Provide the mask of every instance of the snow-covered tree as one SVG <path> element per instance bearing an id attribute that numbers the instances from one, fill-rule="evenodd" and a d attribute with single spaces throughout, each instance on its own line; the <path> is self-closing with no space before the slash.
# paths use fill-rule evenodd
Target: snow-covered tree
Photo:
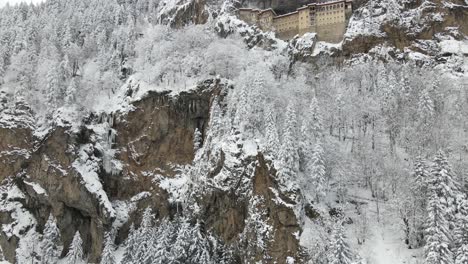
<path id="1" fill-rule="evenodd" d="M 306 178 L 306 182 L 308 182 L 308 190 L 312 190 L 315 197 L 315 202 L 319 202 L 326 194 L 326 179 L 324 162 L 323 157 L 324 152 L 320 142 L 317 142 L 314 148 L 312 153 L 311 158 L 307 163 L 307 165 L 305 173 L 307 174 Z"/>
<path id="2" fill-rule="evenodd" d="M 449 228 L 449 224 L 445 216 L 445 212 L 447 209 L 445 203 L 439 197 L 437 188 L 435 186 L 431 186 L 428 207 L 428 215 L 426 225 L 426 244 L 424 250 L 425 250 L 426 262 L 428 264 L 454 264 L 454 255 L 450 248 L 450 244 L 452 243 L 452 237 Z"/>
<path id="3" fill-rule="evenodd" d="M 334 226 L 332 232 L 332 237 L 330 242 L 329 259 L 329 264 L 349 264 L 353 263 L 353 255 L 348 244 L 346 240 L 346 236 L 344 230 L 343 225 L 340 220 Z"/>
<path id="4" fill-rule="evenodd" d="M 280 182 L 287 191 L 293 190 L 297 188 L 297 175 L 299 168 L 299 159 L 297 137 L 296 131 L 297 129 L 297 118 L 293 103 L 290 103 L 287 108 L 286 113 L 286 120 L 282 137 L 281 147 L 279 151 L 279 159 L 280 161 L 278 171 L 280 179 Z"/>
<path id="5" fill-rule="evenodd" d="M 406 205 L 410 203 L 411 211 L 404 220 L 409 232 L 408 242 L 414 247 L 418 247 L 422 245 L 424 241 L 424 221 L 427 215 L 427 204 L 428 188 L 429 172 L 426 163 L 421 158 L 417 158 L 414 164 L 413 174 L 412 172 L 410 191 L 411 191 L 411 200 L 404 196 L 400 197 L 403 202 L 404 200 Z"/>
<path id="6" fill-rule="evenodd" d="M 70 105 L 76 102 L 76 95 L 78 91 L 78 83 L 77 78 L 72 78 L 67 88 L 65 98 L 65 103 L 68 105 Z"/>
<path id="7" fill-rule="evenodd" d="M 60 250 L 59 246 L 60 238 L 60 234 L 56 224 L 55 218 L 50 213 L 48 220 L 45 225 L 42 238 L 41 246 L 42 262 L 45 263 L 56 263 L 60 255 Z"/>
<path id="8" fill-rule="evenodd" d="M 82 240 L 79 231 L 77 231 L 74 236 L 69 248 L 66 258 L 66 263 L 69 264 L 75 264 L 82 263 L 84 262 L 83 257 Z"/>
<path id="9" fill-rule="evenodd" d="M 323 122 L 322 117 L 319 106 L 317 98 L 313 97 L 310 103 L 308 111 L 305 114 L 304 120 L 301 128 L 301 132 L 305 140 L 310 140 L 311 136 L 312 138 L 317 139 L 322 136 Z"/>
<path id="10" fill-rule="evenodd" d="M 202 141 L 202 135 L 199 129 L 197 128 L 196 128 L 194 133 L 194 137 L 193 142 L 195 152 L 196 151 L 201 147 Z"/>
<path id="11" fill-rule="evenodd" d="M 465 195 L 460 195 L 458 205 L 458 212 L 456 218 L 455 231 L 454 229 L 455 244 L 457 249 L 455 253 L 456 257 L 455 264 L 468 264 L 468 200 Z"/>
<path id="12" fill-rule="evenodd" d="M 144 212 L 142 218 L 140 227 L 136 233 L 136 243 L 137 243 L 135 252 L 133 253 L 135 257 L 135 261 L 138 263 L 149 263 L 153 260 L 153 255 L 152 248 L 155 246 L 153 245 L 156 241 L 154 239 L 154 230 L 153 226 L 154 216 L 150 207 L 147 207 Z"/>
<path id="13" fill-rule="evenodd" d="M 115 250 L 113 242 L 111 236 L 108 234 L 106 234 L 104 241 L 104 247 L 101 256 L 101 260 L 100 264 L 114 264 L 116 263 L 115 254 Z"/>
<path id="14" fill-rule="evenodd" d="M 269 105 L 268 103 L 267 107 L 264 112 L 265 112 L 265 152 L 271 154 L 274 159 L 278 154 L 278 149 L 280 144 L 279 141 L 277 122 L 273 106 Z"/>
<path id="15" fill-rule="evenodd" d="M 428 181 L 428 187 L 431 192 L 430 197 L 437 196 L 439 200 L 439 203 L 443 205 L 444 211 L 443 209 L 444 218 L 448 221 L 450 230 L 454 229 L 455 218 L 456 210 L 457 210 L 456 205 L 457 197 L 460 193 L 458 184 L 455 180 L 455 176 L 447 159 L 443 152 L 439 152 L 436 156 L 431 167 L 430 171 L 430 175 Z"/>

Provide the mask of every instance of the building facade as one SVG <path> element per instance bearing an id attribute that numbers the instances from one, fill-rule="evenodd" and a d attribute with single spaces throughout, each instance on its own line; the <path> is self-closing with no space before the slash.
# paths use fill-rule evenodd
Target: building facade
<path id="1" fill-rule="evenodd" d="M 287 40 L 292 38 L 296 35 L 302 35 L 308 32 L 316 32 L 319 40 L 330 42 L 340 42 L 345 32 L 347 22 L 352 13 L 352 0 L 336 0 L 338 1 L 320 2 L 313 3 L 302 7 L 293 12 L 282 15 L 277 15 L 274 10 L 270 9 L 263 10 L 253 9 L 239 9 L 239 18 L 247 23 L 251 25 L 256 25 L 265 31 L 274 31 L 279 38 Z"/>

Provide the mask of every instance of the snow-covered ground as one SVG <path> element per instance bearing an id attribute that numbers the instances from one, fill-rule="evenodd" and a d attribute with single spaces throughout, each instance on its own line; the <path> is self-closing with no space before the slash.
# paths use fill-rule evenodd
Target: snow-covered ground
<path id="1" fill-rule="evenodd" d="M 360 256 L 367 264 L 423 264 L 422 249 L 408 249 L 404 242 L 404 234 L 400 224 L 401 220 L 392 212 L 390 202 L 378 201 L 379 210 L 377 210 L 377 201 L 371 197 L 371 191 L 359 188 L 349 192 L 350 197 L 355 200 L 363 203 L 362 210 L 366 213 L 367 239 L 359 246 L 356 232 L 357 226 L 353 224 L 352 228 L 347 229 L 348 233 L 349 243 Z M 355 205 L 349 205 L 348 210 L 348 214 L 354 219 L 360 218 L 356 213 Z"/>

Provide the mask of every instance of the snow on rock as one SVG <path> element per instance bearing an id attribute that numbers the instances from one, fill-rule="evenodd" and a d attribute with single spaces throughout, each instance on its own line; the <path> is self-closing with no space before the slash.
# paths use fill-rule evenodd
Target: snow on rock
<path id="1" fill-rule="evenodd" d="M 8 185 L 6 186 L 1 186 L 0 189 L 1 193 L 5 194 L 0 201 L 0 211 L 5 212 L 9 212 L 13 220 L 13 222 L 2 226 L 2 231 L 9 237 L 15 236 L 19 238 L 23 236 L 21 235 L 28 230 L 37 223 L 32 215 L 23 206 L 20 202 L 20 200 L 25 199 L 25 196 L 19 188 L 15 185 Z"/>
<path id="2" fill-rule="evenodd" d="M 303 35 L 304 36 L 294 38 L 290 43 L 289 48 L 290 51 L 293 55 L 300 54 L 304 57 L 309 56 L 311 56 L 314 50 L 315 46 L 317 42 L 317 34 L 315 33 L 307 33 Z"/>
<path id="3" fill-rule="evenodd" d="M 444 21 L 444 14 L 440 13 L 429 12 L 435 8 L 435 4 L 429 1 L 423 1 L 421 5 L 411 9 L 406 8 L 399 3 L 402 1 L 388 0 L 378 0 L 374 1 L 369 1 L 364 5 L 355 11 L 349 22 L 345 37 L 352 39 L 358 36 L 368 36 L 385 37 L 386 33 L 382 31 L 382 25 L 389 24 L 407 31 L 411 34 L 415 34 L 423 31 L 429 25 L 434 22 L 436 23 Z"/>
<path id="4" fill-rule="evenodd" d="M 468 55 L 468 40 L 466 39 L 462 41 L 454 40 L 455 39 L 451 39 L 447 40 L 442 40 L 440 43 L 441 49 L 441 53 L 457 54 Z"/>
<path id="5" fill-rule="evenodd" d="M 191 187 L 189 175 L 186 173 L 181 173 L 183 174 L 179 174 L 176 178 L 166 178 L 168 177 L 161 178 L 161 180 L 159 183 L 160 188 L 161 188 L 167 191 L 170 195 L 169 202 L 174 203 L 183 202 L 186 194 L 189 192 L 189 188 Z"/>
<path id="6" fill-rule="evenodd" d="M 342 46 L 342 42 L 334 44 L 335 43 L 331 43 L 319 41 L 319 42 L 316 43 L 312 56 L 316 56 L 320 54 L 332 54 L 334 50 L 341 50 Z"/>
<path id="7" fill-rule="evenodd" d="M 92 155 L 93 151 L 93 146 L 90 144 L 86 144 L 81 147 L 79 153 L 79 158 L 74 161 L 72 165 L 81 176 L 82 182 L 86 188 L 90 193 L 94 194 L 104 208 L 109 217 L 111 218 L 115 217 L 115 211 L 106 193 L 103 189 L 103 187 L 98 175 L 99 167 L 99 160 Z"/>
<path id="8" fill-rule="evenodd" d="M 35 121 L 31 110 L 24 100 L 21 96 L 13 96 L 12 94 L 8 94 L 4 91 L 0 91 L 0 127 L 5 128 L 13 129 L 14 128 L 27 128 L 34 129 L 35 125 Z"/>
<path id="9" fill-rule="evenodd" d="M 43 188 L 37 183 L 24 181 L 25 184 L 31 186 L 33 189 L 37 194 L 47 196 L 47 193 L 45 189 Z"/>
<path id="10" fill-rule="evenodd" d="M 2 231 L 8 239 L 14 236 L 20 239 L 16 251 L 17 263 L 31 263 L 31 253 L 38 249 L 40 235 L 34 230 L 37 223 L 33 215 L 25 208 L 21 202 L 26 197 L 16 185 L 10 184 L 9 185 L 1 186 L 0 191 L 3 194 L 0 201 L 0 212 L 9 214 L 11 216 L 12 222 L 2 225 Z"/>
<path id="11" fill-rule="evenodd" d="M 125 201 L 117 200 L 112 202 L 113 208 L 115 209 L 116 215 L 116 216 L 115 220 L 112 225 L 113 229 L 116 230 L 120 229 L 124 224 L 128 222 L 131 213 L 135 211 L 137 208 L 137 203 L 141 200 L 150 196 L 152 195 L 148 192 L 142 192 L 132 197 L 129 201 Z"/>

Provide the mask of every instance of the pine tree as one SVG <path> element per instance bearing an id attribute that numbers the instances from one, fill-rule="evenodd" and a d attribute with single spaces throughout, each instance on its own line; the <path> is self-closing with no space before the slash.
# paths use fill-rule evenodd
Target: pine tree
<path id="1" fill-rule="evenodd" d="M 73 104 L 76 102 L 76 98 L 75 97 L 77 92 L 78 86 L 77 82 L 77 78 L 72 78 L 66 92 L 65 101 L 66 104 L 69 105 Z"/>
<path id="2" fill-rule="evenodd" d="M 201 230 L 200 224 L 198 222 L 190 229 L 189 236 L 191 239 L 188 249 L 189 260 L 188 263 L 207 263 L 207 264 L 211 263 L 210 247 L 209 242 L 204 235 Z"/>
<path id="3" fill-rule="evenodd" d="M 294 106 L 291 102 L 288 106 L 286 113 L 286 123 L 284 129 L 283 139 L 279 153 L 280 166 L 278 170 L 279 175 L 280 179 L 280 183 L 286 188 L 286 191 L 290 191 L 297 188 L 297 174 L 299 167 L 299 159 L 297 139 L 296 135 L 297 123 L 296 111 L 294 110 Z"/>
<path id="4" fill-rule="evenodd" d="M 115 264 L 116 262 L 115 255 L 114 257 L 115 251 L 114 253 L 115 250 L 111 236 L 108 233 L 105 237 L 104 244 L 104 246 L 101 258 L 101 264 Z"/>
<path id="5" fill-rule="evenodd" d="M 154 248 L 154 239 L 153 234 L 154 236 L 154 230 L 153 226 L 154 216 L 152 213 L 152 209 L 149 207 L 145 209 L 143 214 L 141 223 L 140 227 L 136 233 L 137 235 L 136 237 L 137 245 L 135 253 L 135 260 L 139 263 L 151 263 L 154 257 L 152 249 Z"/>
<path id="6" fill-rule="evenodd" d="M 313 134 L 313 135 L 316 139 L 321 137 L 322 135 L 322 117 L 317 99 L 318 98 L 314 97 L 311 102 L 309 109 L 310 119 L 308 126 L 309 128 L 309 132 Z"/>
<path id="7" fill-rule="evenodd" d="M 306 172 L 310 177 L 310 187 L 312 187 L 314 191 L 315 197 L 315 201 L 318 202 L 326 195 L 326 186 L 325 169 L 323 157 L 323 149 L 320 142 L 317 142 L 314 148 L 313 153 L 311 159 L 308 163 Z"/>
<path id="8" fill-rule="evenodd" d="M 455 240 L 455 244 L 457 248 L 456 255 L 456 259 L 455 264 L 468 264 L 468 200 L 464 194 L 459 197 L 458 208 L 458 212 L 456 220 L 456 225 L 454 234 Z"/>
<path id="9" fill-rule="evenodd" d="M 59 66 L 57 65 L 52 65 L 47 74 L 47 99 L 48 105 L 50 109 L 54 109 L 59 105 L 60 91 L 61 90 L 60 85 Z"/>
<path id="10" fill-rule="evenodd" d="M 56 225 L 54 217 L 50 213 L 48 220 L 45 225 L 43 233 L 42 241 L 41 245 L 42 263 L 46 264 L 51 263 L 56 263 L 60 255 L 60 251 L 58 245 L 60 241 L 60 236 L 59 231 Z"/>
<path id="11" fill-rule="evenodd" d="M 423 125 L 427 125 L 430 119 L 434 116 L 435 106 L 434 102 L 430 95 L 429 91 L 425 88 L 421 93 L 418 105 L 419 110 L 419 114 L 422 119 Z"/>
<path id="12" fill-rule="evenodd" d="M 193 141 L 194 149 L 195 153 L 198 149 L 200 149 L 202 142 L 202 135 L 199 129 L 197 128 L 196 128 L 194 133 L 194 137 Z"/>
<path id="13" fill-rule="evenodd" d="M 188 251 L 191 239 L 191 229 L 190 224 L 186 218 L 180 218 L 180 217 L 176 219 L 177 233 L 177 238 L 172 248 L 170 256 L 171 260 L 177 263 L 183 263 L 187 261 L 189 256 Z"/>
<path id="14" fill-rule="evenodd" d="M 128 236 L 125 242 L 125 251 L 122 262 L 125 263 L 132 264 L 136 264 L 134 253 L 136 250 L 137 246 L 136 231 L 133 223 L 132 223 L 129 229 Z"/>
<path id="15" fill-rule="evenodd" d="M 456 209 L 456 199 L 460 192 L 451 168 L 443 152 L 439 152 L 436 156 L 434 160 L 433 164 L 431 168 L 430 175 L 428 183 L 429 187 L 428 188 L 436 194 L 444 208 L 444 218 L 448 221 L 450 230 L 454 229 Z"/>
<path id="16" fill-rule="evenodd" d="M 349 246 L 347 242 L 342 223 L 340 222 L 336 223 L 333 229 L 330 248 L 329 263 L 332 264 L 351 264 L 352 262 L 353 256 Z"/>
<path id="17" fill-rule="evenodd" d="M 248 88 L 243 87 L 240 91 L 238 95 L 238 102 L 234 119 L 234 126 L 235 126 L 242 132 L 249 132 L 252 127 L 250 123 L 249 125 L 248 118 L 251 113 L 251 106 L 248 101 L 249 101 L 249 95 L 247 89 Z"/>
<path id="18" fill-rule="evenodd" d="M 425 246 L 426 264 L 453 264 L 453 254 L 449 246 L 451 244 L 452 240 L 449 230 L 449 224 L 445 217 L 446 206 L 444 202 L 442 202 L 437 192 L 438 192 L 437 187 L 431 184 L 428 208 L 428 216 L 426 224 L 426 244 Z"/>
<path id="19" fill-rule="evenodd" d="M 274 159 L 278 154 L 279 140 L 276 117 L 272 106 L 268 105 L 266 110 L 265 111 L 265 152 L 271 154 Z"/>
<path id="20" fill-rule="evenodd" d="M 168 263 L 170 258 L 170 254 L 176 233 L 174 229 L 174 225 L 167 219 L 163 219 L 160 223 L 157 229 L 156 228 L 155 239 L 159 242 L 155 243 L 153 249 L 156 263 Z"/>
<path id="21" fill-rule="evenodd" d="M 411 244 L 417 247 L 421 246 L 424 241 L 424 220 L 427 216 L 427 204 L 428 186 L 429 174 L 426 163 L 420 158 L 417 158 L 414 164 L 414 168 L 411 181 L 412 185 L 410 186 L 413 203 L 413 207 L 412 205 L 413 212 L 410 217 L 409 224 L 411 228 L 409 236 Z"/>
<path id="22" fill-rule="evenodd" d="M 82 263 L 83 261 L 83 257 L 82 240 L 79 232 L 78 230 L 75 234 L 71 244 L 70 245 L 69 250 L 67 254 L 66 261 L 67 264 L 73 264 Z"/>
<path id="23" fill-rule="evenodd" d="M 412 176 L 412 180 L 413 184 L 411 188 L 414 194 L 418 195 L 420 199 L 425 200 L 426 200 L 426 197 L 428 185 L 428 174 L 427 167 L 425 163 L 421 158 L 417 158 L 414 164 L 414 168 Z M 425 208 L 424 204 L 423 207 Z"/>

